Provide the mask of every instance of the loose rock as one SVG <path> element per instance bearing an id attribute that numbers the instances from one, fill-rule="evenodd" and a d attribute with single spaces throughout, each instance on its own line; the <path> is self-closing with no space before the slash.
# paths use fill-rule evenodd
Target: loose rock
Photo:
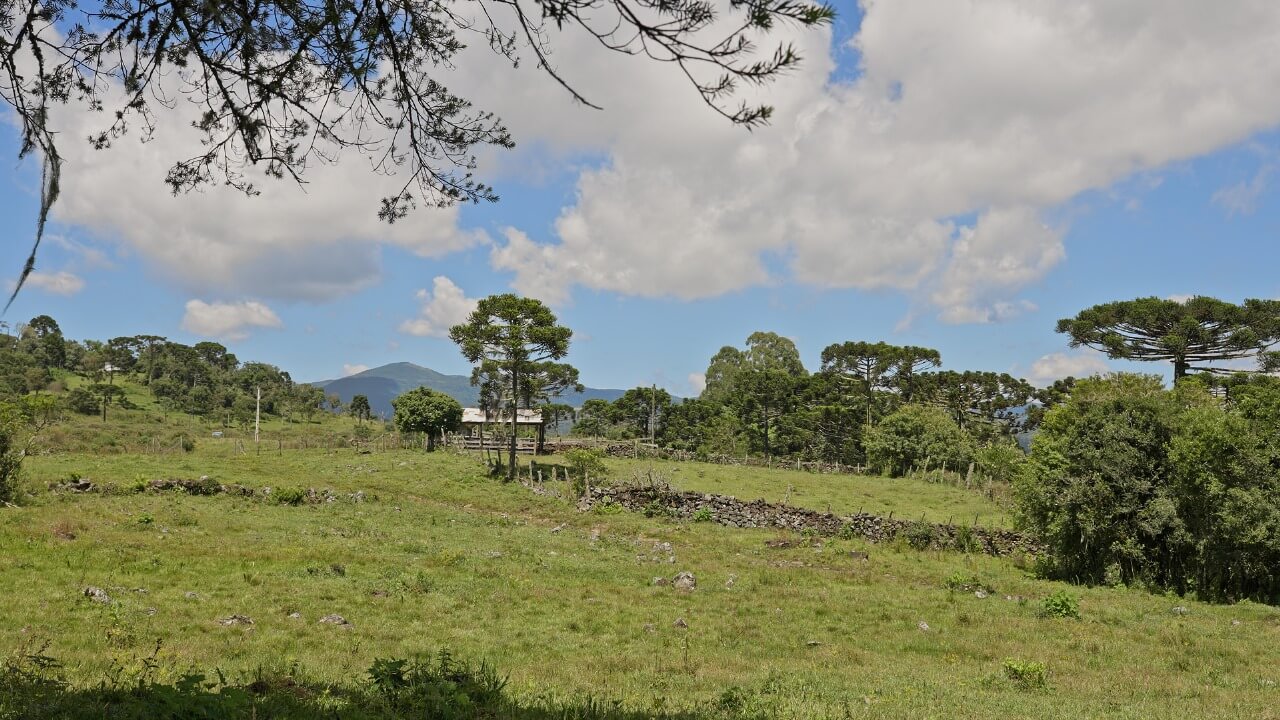
<path id="1" fill-rule="evenodd" d="M 976 598 L 980 599 L 984 599 L 988 597 L 988 593 L 983 590 L 977 590 L 974 594 Z"/>
<path id="2" fill-rule="evenodd" d="M 652 580 L 652 585 L 657 586 L 665 586 L 669 584 L 668 578 L 662 577 L 654 577 Z"/>
<path id="3" fill-rule="evenodd" d="M 198 600 L 202 598 L 199 593 L 192 591 L 188 591 L 184 593 L 184 598 L 190 600 Z"/>
<path id="4" fill-rule="evenodd" d="M 686 571 L 682 571 L 673 578 L 672 584 L 676 589 L 688 592 L 696 589 L 696 577 L 691 573 Z"/>
<path id="5" fill-rule="evenodd" d="M 676 619 L 673 623 L 673 627 L 679 629 L 688 629 L 688 624 L 684 618 L 681 617 Z"/>
<path id="6" fill-rule="evenodd" d="M 113 601 L 104 589 L 93 586 L 89 586 L 83 589 L 83 595 L 94 602 L 105 604 L 109 604 Z"/>
<path id="7" fill-rule="evenodd" d="M 1185 615 L 1189 613 L 1189 609 L 1184 606 L 1176 606 L 1171 609 L 1172 613 L 1176 615 Z"/>
<path id="8" fill-rule="evenodd" d="M 330 614 L 321 618 L 318 622 L 321 624 L 331 624 L 349 628 L 352 624 L 342 616 L 337 614 Z"/>
<path id="9" fill-rule="evenodd" d="M 233 614 L 218 621 L 222 626 L 249 625 L 253 625 L 254 621 L 250 618 L 246 616 L 238 614 Z"/>
<path id="10" fill-rule="evenodd" d="M 730 574 L 728 578 L 725 583 L 725 589 L 731 589 L 734 585 L 738 576 L 735 574 Z"/>
<path id="11" fill-rule="evenodd" d="M 926 632 L 930 630 L 930 626 L 925 621 L 920 621 L 917 626 L 919 630 Z"/>

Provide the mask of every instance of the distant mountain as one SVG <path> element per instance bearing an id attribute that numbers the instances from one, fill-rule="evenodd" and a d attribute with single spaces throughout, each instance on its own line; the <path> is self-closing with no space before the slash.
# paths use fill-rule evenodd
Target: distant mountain
<path id="1" fill-rule="evenodd" d="M 407 391 L 425 386 L 452 396 L 466 408 L 478 405 L 478 390 L 470 385 L 470 377 L 462 375 L 447 375 L 409 362 L 400 362 L 366 370 L 343 378 L 310 383 L 323 389 L 328 394 L 337 394 L 346 405 L 356 395 L 366 395 L 375 416 L 392 417 L 391 399 Z M 589 399 L 603 399 L 611 402 L 622 396 L 624 390 L 587 388 L 581 393 L 567 393 L 556 400 L 577 407 Z"/>

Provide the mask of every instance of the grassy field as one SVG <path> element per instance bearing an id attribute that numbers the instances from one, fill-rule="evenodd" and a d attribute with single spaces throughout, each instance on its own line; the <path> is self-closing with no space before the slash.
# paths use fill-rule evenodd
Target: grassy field
<path id="1" fill-rule="evenodd" d="M 285 674 L 333 688 L 323 701 L 340 710 L 353 702 L 341 690 L 361 685 L 373 660 L 449 650 L 459 657 L 488 661 L 509 677 L 506 692 L 519 703 L 582 706 L 589 697 L 618 705 L 636 719 L 687 709 L 691 716 L 810 718 L 953 718 L 957 717 L 1280 718 L 1280 609 L 1259 605 L 1215 606 L 1128 589 L 1081 588 L 1039 580 L 1008 560 L 833 540 L 814 547 L 773 550 L 763 544 L 779 534 L 621 514 L 578 513 L 569 502 L 490 479 L 472 457 L 403 450 L 360 455 L 349 449 L 236 454 L 233 443 L 202 440 L 193 454 L 55 454 L 28 459 L 27 474 L 36 487 L 72 474 L 125 487 L 145 478 L 206 476 L 252 486 L 333 488 L 341 498 L 330 504 L 293 506 L 241 498 L 164 493 L 63 495 L 41 492 L 25 507 L 0 511 L 0 648 L 33 648 L 44 640 L 75 688 L 89 688 L 105 677 L 131 677 L 155 655 L 154 678 L 172 681 L 191 668 L 236 679 Z M 870 511 L 933 519 L 999 516 L 1002 511 L 974 493 L 913 480 L 839 477 L 683 463 L 657 464 L 676 486 L 844 511 Z M 1040 617 L 1042 599 L 1062 590 L 1079 599 L 1081 620 Z M 699 587 L 688 594 L 652 582 L 680 571 L 694 572 Z M 614 461 L 616 479 L 648 471 L 649 463 Z M 89 585 L 105 588 L 113 603 L 94 603 L 81 593 Z M 992 591 L 984 599 L 958 586 L 975 578 Z M 336 612 L 351 625 L 320 624 L 319 618 Z M 253 625 L 221 625 L 232 614 L 252 618 Z M 850 559 L 849 550 L 869 551 L 869 562 Z M 1029 663 L 1044 663 L 1044 687 Z M 366 503 L 344 497 L 365 492 Z"/>
<path id="2" fill-rule="evenodd" d="M 736 496 L 745 500 L 764 499 L 770 502 L 785 502 L 797 506 L 849 515 L 860 511 L 937 522 L 950 522 L 999 527 L 1012 525 L 1008 510 L 990 501 L 978 492 L 912 478 L 895 479 L 872 476 L 837 474 L 825 475 L 793 470 L 642 459 L 612 459 L 608 461 L 613 479 L 647 481 L 650 475 L 664 479 L 677 489 Z"/>

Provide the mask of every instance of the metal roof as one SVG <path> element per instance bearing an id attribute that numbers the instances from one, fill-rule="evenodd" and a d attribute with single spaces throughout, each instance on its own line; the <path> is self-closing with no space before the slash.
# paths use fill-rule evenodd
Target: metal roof
<path id="1" fill-rule="evenodd" d="M 463 408 L 462 424 L 481 424 L 487 422 L 491 423 L 510 422 L 510 417 L 504 412 L 492 412 L 486 420 L 484 412 L 478 408 Z M 542 425 L 542 414 L 540 410 L 521 409 L 517 411 L 517 424 L 536 425 Z"/>

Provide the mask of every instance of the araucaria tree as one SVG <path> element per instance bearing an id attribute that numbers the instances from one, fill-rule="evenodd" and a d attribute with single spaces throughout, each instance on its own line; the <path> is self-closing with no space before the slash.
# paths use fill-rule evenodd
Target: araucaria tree
<path id="1" fill-rule="evenodd" d="M 420 387 L 402 394 L 392 400 L 395 424 L 401 432 L 420 432 L 426 435 L 426 449 L 430 451 L 434 450 L 436 437 L 444 432 L 457 429 L 461 423 L 463 412 L 461 405 L 453 397 L 426 387 Z"/>
<path id="2" fill-rule="evenodd" d="M 483 298 L 465 322 L 450 329 L 450 338 L 458 344 L 464 357 L 475 365 L 471 379 L 472 385 L 486 389 L 488 397 L 501 397 L 511 427 L 507 473 L 509 481 L 515 479 L 518 409 L 534 407 L 570 388 L 581 391 L 577 369 L 560 361 L 567 355 L 572 331 L 558 324 L 555 315 L 538 300 L 508 293 Z"/>
<path id="3" fill-rule="evenodd" d="M 45 168 L 35 245 L 18 285 L 30 274 L 48 210 L 57 199 L 62 165 L 54 106 L 74 102 L 103 115 L 102 128 L 87 139 L 97 149 L 110 145 L 131 129 L 144 141 L 158 131 L 158 115 L 183 106 L 181 95 L 202 112 L 193 125 L 204 137 L 185 159 L 177 157 L 165 180 L 175 192 L 224 182 L 252 195 L 258 192 L 250 166 L 266 177 L 302 181 L 307 168 L 350 149 L 367 154 L 376 173 L 402 173 L 404 185 L 383 200 L 378 214 L 390 222 L 402 217 L 420 200 L 432 205 L 497 199 L 490 187 L 473 177 L 475 147 L 515 144 L 502 121 L 449 89 L 447 68 L 470 59 L 458 54 L 472 38 L 515 65 L 523 55 L 585 105 L 591 102 L 572 88 L 573 68 L 558 67 L 549 57 L 554 36 L 577 31 L 610 50 L 675 66 L 707 104 L 734 123 L 750 127 L 768 121 L 771 107 L 727 104 L 740 85 L 765 83 L 800 62 L 790 43 L 770 48 L 761 41 L 784 22 L 816 27 L 832 21 L 834 10 L 813 0 L 553 0 L 485 0 L 366 2 L 361 0 L 224 2 L 180 0 L 0 0 L 0 107 L 9 106 L 21 136 L 19 155 L 40 154 Z"/>
<path id="4" fill-rule="evenodd" d="M 1269 349 L 1280 342 L 1280 301 L 1249 299 L 1239 306 L 1210 297 L 1198 296 L 1184 301 L 1151 297 L 1100 304 L 1082 311 L 1076 317 L 1058 320 L 1056 331 L 1070 335 L 1072 347 L 1087 346 L 1107 353 L 1110 358 L 1152 361 L 1172 361 L 1174 380 L 1180 379 L 1192 371 L 1218 373 L 1232 371 L 1212 364 L 1224 361 L 1256 358 L 1263 369 L 1272 369 L 1279 357 Z"/>

